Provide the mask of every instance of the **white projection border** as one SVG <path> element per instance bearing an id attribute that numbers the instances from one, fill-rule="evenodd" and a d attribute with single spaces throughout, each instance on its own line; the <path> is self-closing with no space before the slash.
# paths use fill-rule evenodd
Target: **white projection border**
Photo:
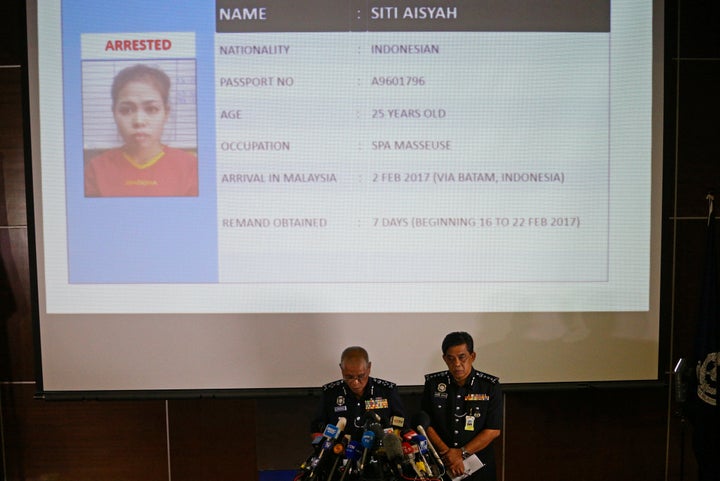
<path id="1" fill-rule="evenodd" d="M 365 183 L 337 186 L 289 186 L 285 192 L 316 192 L 289 216 L 293 198 L 283 193 L 284 186 L 222 185 L 222 174 L 238 172 L 236 156 L 220 148 L 222 140 L 234 138 L 232 125 L 217 120 L 218 111 L 234 108 L 232 95 L 218 87 L 209 105 L 217 125 L 199 127 L 198 136 L 213 128 L 211 152 L 199 146 L 216 164 L 215 178 L 205 179 L 216 187 L 216 210 L 202 213 L 216 217 L 217 278 L 212 282 L 72 281 L 68 199 L 76 185 L 68 185 L 64 72 L 60 1 L 29 5 L 30 20 L 37 7 L 37 64 L 31 64 L 30 84 L 40 347 L 44 391 L 205 390 L 316 387 L 336 375 L 337 356 L 345 345 L 366 345 L 374 362 L 373 374 L 405 385 L 422 385 L 422 373 L 442 368 L 439 341 L 449 330 L 468 330 L 476 339 L 479 366 L 501 377 L 504 383 L 591 382 L 657 379 L 659 320 L 662 65 L 653 65 L 653 22 L 660 23 L 649 2 L 611 1 L 611 33 L 588 34 L 586 49 L 545 51 L 549 63 L 554 55 L 570 55 L 556 65 L 558 71 L 573 71 L 574 64 L 599 47 L 605 69 L 591 70 L 588 76 L 607 87 L 606 102 L 563 121 L 577 122 L 593 111 L 605 125 L 605 133 L 572 131 L 594 145 L 572 146 L 562 151 L 566 157 L 553 159 L 560 166 L 542 170 L 569 174 L 563 188 L 574 203 L 532 190 L 497 196 L 507 202 L 488 209 L 494 228 L 477 229 L 483 209 L 470 209 L 464 203 L 478 200 L 486 209 L 495 194 L 471 194 L 458 198 L 447 185 L 398 189 L 392 182 L 394 174 L 467 172 L 472 165 L 459 154 L 443 157 L 453 168 L 445 169 L 426 154 L 400 159 L 390 168 L 357 152 L 340 162 L 345 145 L 330 132 L 277 131 L 272 138 L 288 139 L 299 153 L 295 163 L 288 167 L 272 156 L 249 155 L 241 171 L 260 176 L 268 183 L 271 174 L 335 172 L 340 184 L 359 175 Z M 223 219 L 266 219 L 271 224 L 284 217 L 359 218 L 360 226 L 340 223 L 318 235 L 317 231 L 284 233 L 280 229 L 249 233 L 223 227 Z M 416 218 L 473 218 L 476 229 L 448 234 L 448 230 L 417 234 L 412 228 L 378 231 L 371 222 L 402 218 L 412 226 Z M 501 53 L 518 52 L 526 34 L 536 46 L 544 34 L 454 33 L 435 36 L 437 43 L 486 41 Z M 270 114 L 286 106 L 281 95 L 264 111 L 261 102 L 268 93 L 242 92 L 241 109 L 256 122 L 246 137 L 264 140 L 262 132 L 278 120 Z M 538 225 L 513 240 L 513 232 L 498 228 L 501 219 L 549 222 L 554 216 L 573 223 L 574 214 L 583 211 L 580 233 L 564 241 L 567 230 L 550 235 Z M 251 38 L 267 35 L 265 43 L 287 44 L 299 49 L 319 49 L 325 37 L 340 45 L 359 34 L 251 34 Z M 431 124 L 420 131 L 441 132 L 437 138 L 491 140 L 453 122 Z M 536 151 L 542 153 L 542 133 L 521 135 L 508 149 L 530 164 Z M 358 140 L 365 147 L 379 137 L 378 132 L 387 131 L 392 139 L 402 138 L 397 126 L 363 121 Z M 232 44 L 239 34 L 216 34 L 214 76 L 232 75 L 233 66 L 216 55 L 220 44 Z M 416 104 L 437 111 L 440 106 L 378 96 L 374 105 L 361 104 L 363 116 L 379 105 L 384 109 Z M 245 63 L 241 74 L 259 76 L 283 65 Z M 582 154 L 608 156 L 586 169 L 573 163 Z M 128 236 L 128 249 L 142 249 L 142 231 L 119 235 Z M 442 107 L 447 113 L 461 109 L 463 97 L 449 97 Z M 568 86 L 552 85 L 559 77 L 548 74 L 546 89 L 567 94 Z M 387 182 L 368 192 L 371 176 L 387 174 Z M 302 118 L 306 103 L 287 107 L 291 118 Z M 302 92 L 317 100 L 327 85 L 319 84 Z M 486 168 L 498 176 L 531 168 Z M 296 263 L 299 257 L 317 260 L 317 269 Z M 299 67 L 294 73 L 296 82 L 314 73 Z M 474 150 L 489 162 L 497 150 Z M 566 141 L 563 130 L 549 139 L 554 145 Z M 382 44 L 396 39 L 390 32 L 376 35 Z M 339 121 L 331 127 L 345 133 L 353 129 Z M 537 94 L 538 84 L 525 87 L 524 95 Z M 448 81 L 447 87 L 460 88 L 466 80 Z M 483 251 L 483 240 L 502 253 Z M 456 235 L 461 240 L 444 249 L 443 244 Z M 335 76 L 353 74 L 347 64 Z M 467 192 L 467 186 L 452 185 L 454 192 Z M 206 252 L 187 252 L 188 257 L 205 256 Z M 423 40 L 420 34 L 406 36 L 416 42 Z M 523 116 L 499 119 L 509 124 Z M 265 201 L 277 197 L 280 208 Z M 317 153 L 311 146 L 327 141 Z M 247 246 L 240 257 L 236 246 Z M 381 210 L 386 202 L 396 210 Z"/>

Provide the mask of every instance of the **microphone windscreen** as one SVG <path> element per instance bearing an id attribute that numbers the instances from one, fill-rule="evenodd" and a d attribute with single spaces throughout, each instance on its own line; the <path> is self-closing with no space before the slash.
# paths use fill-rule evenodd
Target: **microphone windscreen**
<path id="1" fill-rule="evenodd" d="M 390 423 L 393 428 L 402 429 L 404 428 L 405 424 L 405 420 L 403 417 L 399 416 L 392 416 L 390 419 Z"/>
<path id="2" fill-rule="evenodd" d="M 347 419 L 344 417 L 339 417 L 338 419 L 337 426 L 340 432 L 344 431 L 345 427 L 346 427 Z"/>
<path id="3" fill-rule="evenodd" d="M 405 441 L 401 443 L 402 450 L 404 455 L 411 455 L 415 453 L 419 452 L 418 448 Z"/>
<path id="4" fill-rule="evenodd" d="M 364 420 L 367 422 L 381 422 L 381 418 L 379 414 L 374 411 L 370 410 L 369 410 L 365 412 L 364 416 Z"/>
<path id="5" fill-rule="evenodd" d="M 325 427 L 323 434 L 324 439 L 325 438 L 329 438 L 334 439 L 338 437 L 340 435 L 341 429 L 338 428 L 338 426 L 328 423 Z"/>
<path id="6" fill-rule="evenodd" d="M 384 432 L 382 425 L 378 423 L 371 423 L 368 429 L 374 433 L 377 439 L 382 439 Z"/>
<path id="7" fill-rule="evenodd" d="M 413 438 L 419 435 L 418 434 L 418 433 L 412 429 L 407 429 L 401 431 L 401 436 L 404 441 L 409 441 Z"/>
<path id="8" fill-rule="evenodd" d="M 417 435 L 417 436 L 413 438 L 410 442 L 418 446 L 420 453 L 424 454 L 428 452 L 428 441 L 426 437 L 422 435 Z"/>
<path id="9" fill-rule="evenodd" d="M 360 453 L 362 449 L 360 443 L 354 440 L 349 442 L 345 452 L 346 459 L 357 461 L 360 457 Z"/>
<path id="10" fill-rule="evenodd" d="M 402 443 L 399 437 L 392 433 L 386 433 L 383 439 L 383 447 L 389 460 L 394 460 L 400 458 L 402 458 L 403 454 Z"/>
<path id="11" fill-rule="evenodd" d="M 376 437 L 376 434 L 372 431 L 369 430 L 364 432 L 361 439 L 361 443 L 363 447 L 367 450 L 373 448 Z"/>

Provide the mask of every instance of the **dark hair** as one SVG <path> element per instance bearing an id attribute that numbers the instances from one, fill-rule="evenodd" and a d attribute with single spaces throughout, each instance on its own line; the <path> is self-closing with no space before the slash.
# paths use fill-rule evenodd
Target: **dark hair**
<path id="1" fill-rule="evenodd" d="M 351 360 L 360 359 L 364 360 L 366 364 L 369 364 L 369 357 L 367 351 L 363 347 L 357 346 L 352 346 L 347 348 L 342 352 L 341 357 L 340 364 L 341 368 L 346 361 Z"/>
<path id="2" fill-rule="evenodd" d="M 140 64 L 125 68 L 115 75 L 111 89 L 112 103 L 112 108 L 114 109 L 121 89 L 129 83 L 134 81 L 147 82 L 157 89 L 161 96 L 166 107 L 169 106 L 170 79 L 166 73 L 159 69 Z"/>
<path id="3" fill-rule="evenodd" d="M 474 353 L 474 342 L 472 337 L 469 333 L 462 331 L 457 331 L 446 335 L 442 343 L 442 352 L 444 356 L 447 353 L 448 349 L 455 346 L 459 346 L 465 344 L 469 353 Z"/>

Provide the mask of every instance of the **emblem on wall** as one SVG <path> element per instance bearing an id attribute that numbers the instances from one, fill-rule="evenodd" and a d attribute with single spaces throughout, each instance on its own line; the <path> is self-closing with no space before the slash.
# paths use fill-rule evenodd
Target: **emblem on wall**
<path id="1" fill-rule="evenodd" d="M 697 393 L 698 397 L 709 405 L 716 406 L 717 402 L 717 366 L 720 353 L 716 352 L 710 352 L 706 357 L 702 363 L 696 367 L 698 383 Z"/>

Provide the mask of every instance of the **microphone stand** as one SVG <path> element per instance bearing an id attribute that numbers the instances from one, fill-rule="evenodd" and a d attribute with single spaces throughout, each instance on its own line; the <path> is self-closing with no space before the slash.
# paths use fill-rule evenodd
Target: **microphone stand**
<path id="1" fill-rule="evenodd" d="M 674 393 L 674 399 L 676 403 L 676 407 L 673 413 L 675 417 L 679 418 L 680 426 L 680 460 L 679 481 L 684 481 L 685 461 L 685 442 L 687 418 L 686 415 L 687 393 L 688 389 L 687 377 L 691 371 L 689 364 L 686 359 L 680 358 L 677 362 L 673 370 L 673 374 L 672 381 Z"/>
<path id="2" fill-rule="evenodd" d="M 685 440 L 687 419 L 684 413 L 684 405 L 680 405 L 676 411 L 675 415 L 679 417 L 680 421 L 680 457 L 679 461 L 680 465 L 679 472 L 679 481 L 684 481 L 685 453 Z"/>

